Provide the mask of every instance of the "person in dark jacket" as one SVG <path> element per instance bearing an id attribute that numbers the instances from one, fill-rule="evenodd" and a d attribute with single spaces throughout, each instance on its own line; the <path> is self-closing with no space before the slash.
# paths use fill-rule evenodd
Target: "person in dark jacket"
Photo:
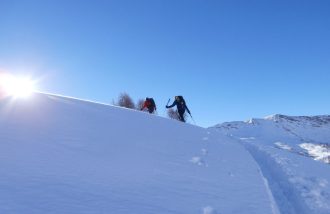
<path id="1" fill-rule="evenodd" d="M 144 103 L 142 109 L 141 107 L 141 111 L 146 108 L 147 108 L 149 113 L 151 114 L 155 112 L 153 111 L 156 111 L 156 106 L 153 98 L 149 98 L 147 97 Z"/>
<path id="2" fill-rule="evenodd" d="M 166 107 L 167 108 L 171 108 L 175 106 L 177 106 L 177 109 L 179 116 L 180 121 L 185 122 L 184 115 L 186 109 L 188 113 L 191 114 L 190 111 L 187 106 L 185 101 L 182 96 L 175 96 L 175 99 L 172 105 L 168 106 L 167 104 Z"/>

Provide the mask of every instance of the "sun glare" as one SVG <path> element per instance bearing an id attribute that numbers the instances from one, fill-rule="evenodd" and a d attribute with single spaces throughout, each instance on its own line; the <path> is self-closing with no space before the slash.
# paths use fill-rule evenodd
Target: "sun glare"
<path id="1" fill-rule="evenodd" d="M 31 78 L 25 77 L 17 77 L 10 75 L 3 75 L 5 76 L 1 76 L 1 80 L 0 84 L 4 94 L 7 96 L 11 96 L 16 98 L 20 97 L 21 98 L 26 98 L 28 97 L 34 92 L 35 88 L 35 82 L 30 79 Z"/>

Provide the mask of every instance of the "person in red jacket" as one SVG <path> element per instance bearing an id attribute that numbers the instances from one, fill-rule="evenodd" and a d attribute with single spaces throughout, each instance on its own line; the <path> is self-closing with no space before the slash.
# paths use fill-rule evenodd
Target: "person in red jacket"
<path id="1" fill-rule="evenodd" d="M 141 111 L 146 108 L 147 108 L 149 113 L 151 114 L 155 112 L 156 110 L 156 105 L 153 98 L 149 98 L 147 97 L 144 103 L 142 109 L 141 107 Z"/>

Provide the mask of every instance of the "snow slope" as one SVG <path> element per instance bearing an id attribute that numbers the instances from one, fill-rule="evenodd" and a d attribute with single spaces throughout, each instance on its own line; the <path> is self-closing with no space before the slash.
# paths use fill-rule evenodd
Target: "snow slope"
<path id="1" fill-rule="evenodd" d="M 330 164 L 328 166 L 330 154 L 330 116 L 326 115 L 322 116 L 306 117 L 294 117 L 282 115 L 274 115 L 263 119 L 254 119 L 244 122 L 231 122 L 220 124 L 210 129 L 226 135 L 238 140 L 252 155 L 260 167 L 263 174 L 266 178 L 279 209 L 281 213 L 296 214 L 296 213 L 307 214 L 330 214 Z"/>
<path id="2" fill-rule="evenodd" d="M 235 140 L 215 130 L 201 128 L 137 111 L 69 98 L 44 94 L 36 94 L 28 100 L 15 100 L 7 99 L 0 102 L 0 213 L 44 214 L 49 213 L 131 213 L 188 213 L 220 214 L 231 213 L 252 213 L 257 214 L 278 213 L 278 208 L 269 184 L 261 172 L 262 168 L 244 146 Z M 327 186 L 327 180 L 319 180 L 320 184 Z"/>

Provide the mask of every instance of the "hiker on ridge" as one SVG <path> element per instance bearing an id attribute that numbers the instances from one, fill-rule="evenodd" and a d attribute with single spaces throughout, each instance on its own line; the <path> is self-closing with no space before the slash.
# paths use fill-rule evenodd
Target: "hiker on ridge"
<path id="1" fill-rule="evenodd" d="M 146 108 L 147 108 L 149 113 L 151 114 L 155 112 L 156 110 L 156 106 L 155 102 L 153 98 L 149 98 L 147 97 L 144 103 L 142 109 L 141 107 L 141 111 Z"/>
<path id="2" fill-rule="evenodd" d="M 167 104 L 166 107 L 167 108 L 171 108 L 175 106 L 176 104 L 177 108 L 177 109 L 179 116 L 180 121 L 185 122 L 184 115 L 186 109 L 187 111 L 190 115 L 191 115 L 190 111 L 187 106 L 185 101 L 182 96 L 175 96 L 175 99 L 172 105 L 168 106 Z"/>

